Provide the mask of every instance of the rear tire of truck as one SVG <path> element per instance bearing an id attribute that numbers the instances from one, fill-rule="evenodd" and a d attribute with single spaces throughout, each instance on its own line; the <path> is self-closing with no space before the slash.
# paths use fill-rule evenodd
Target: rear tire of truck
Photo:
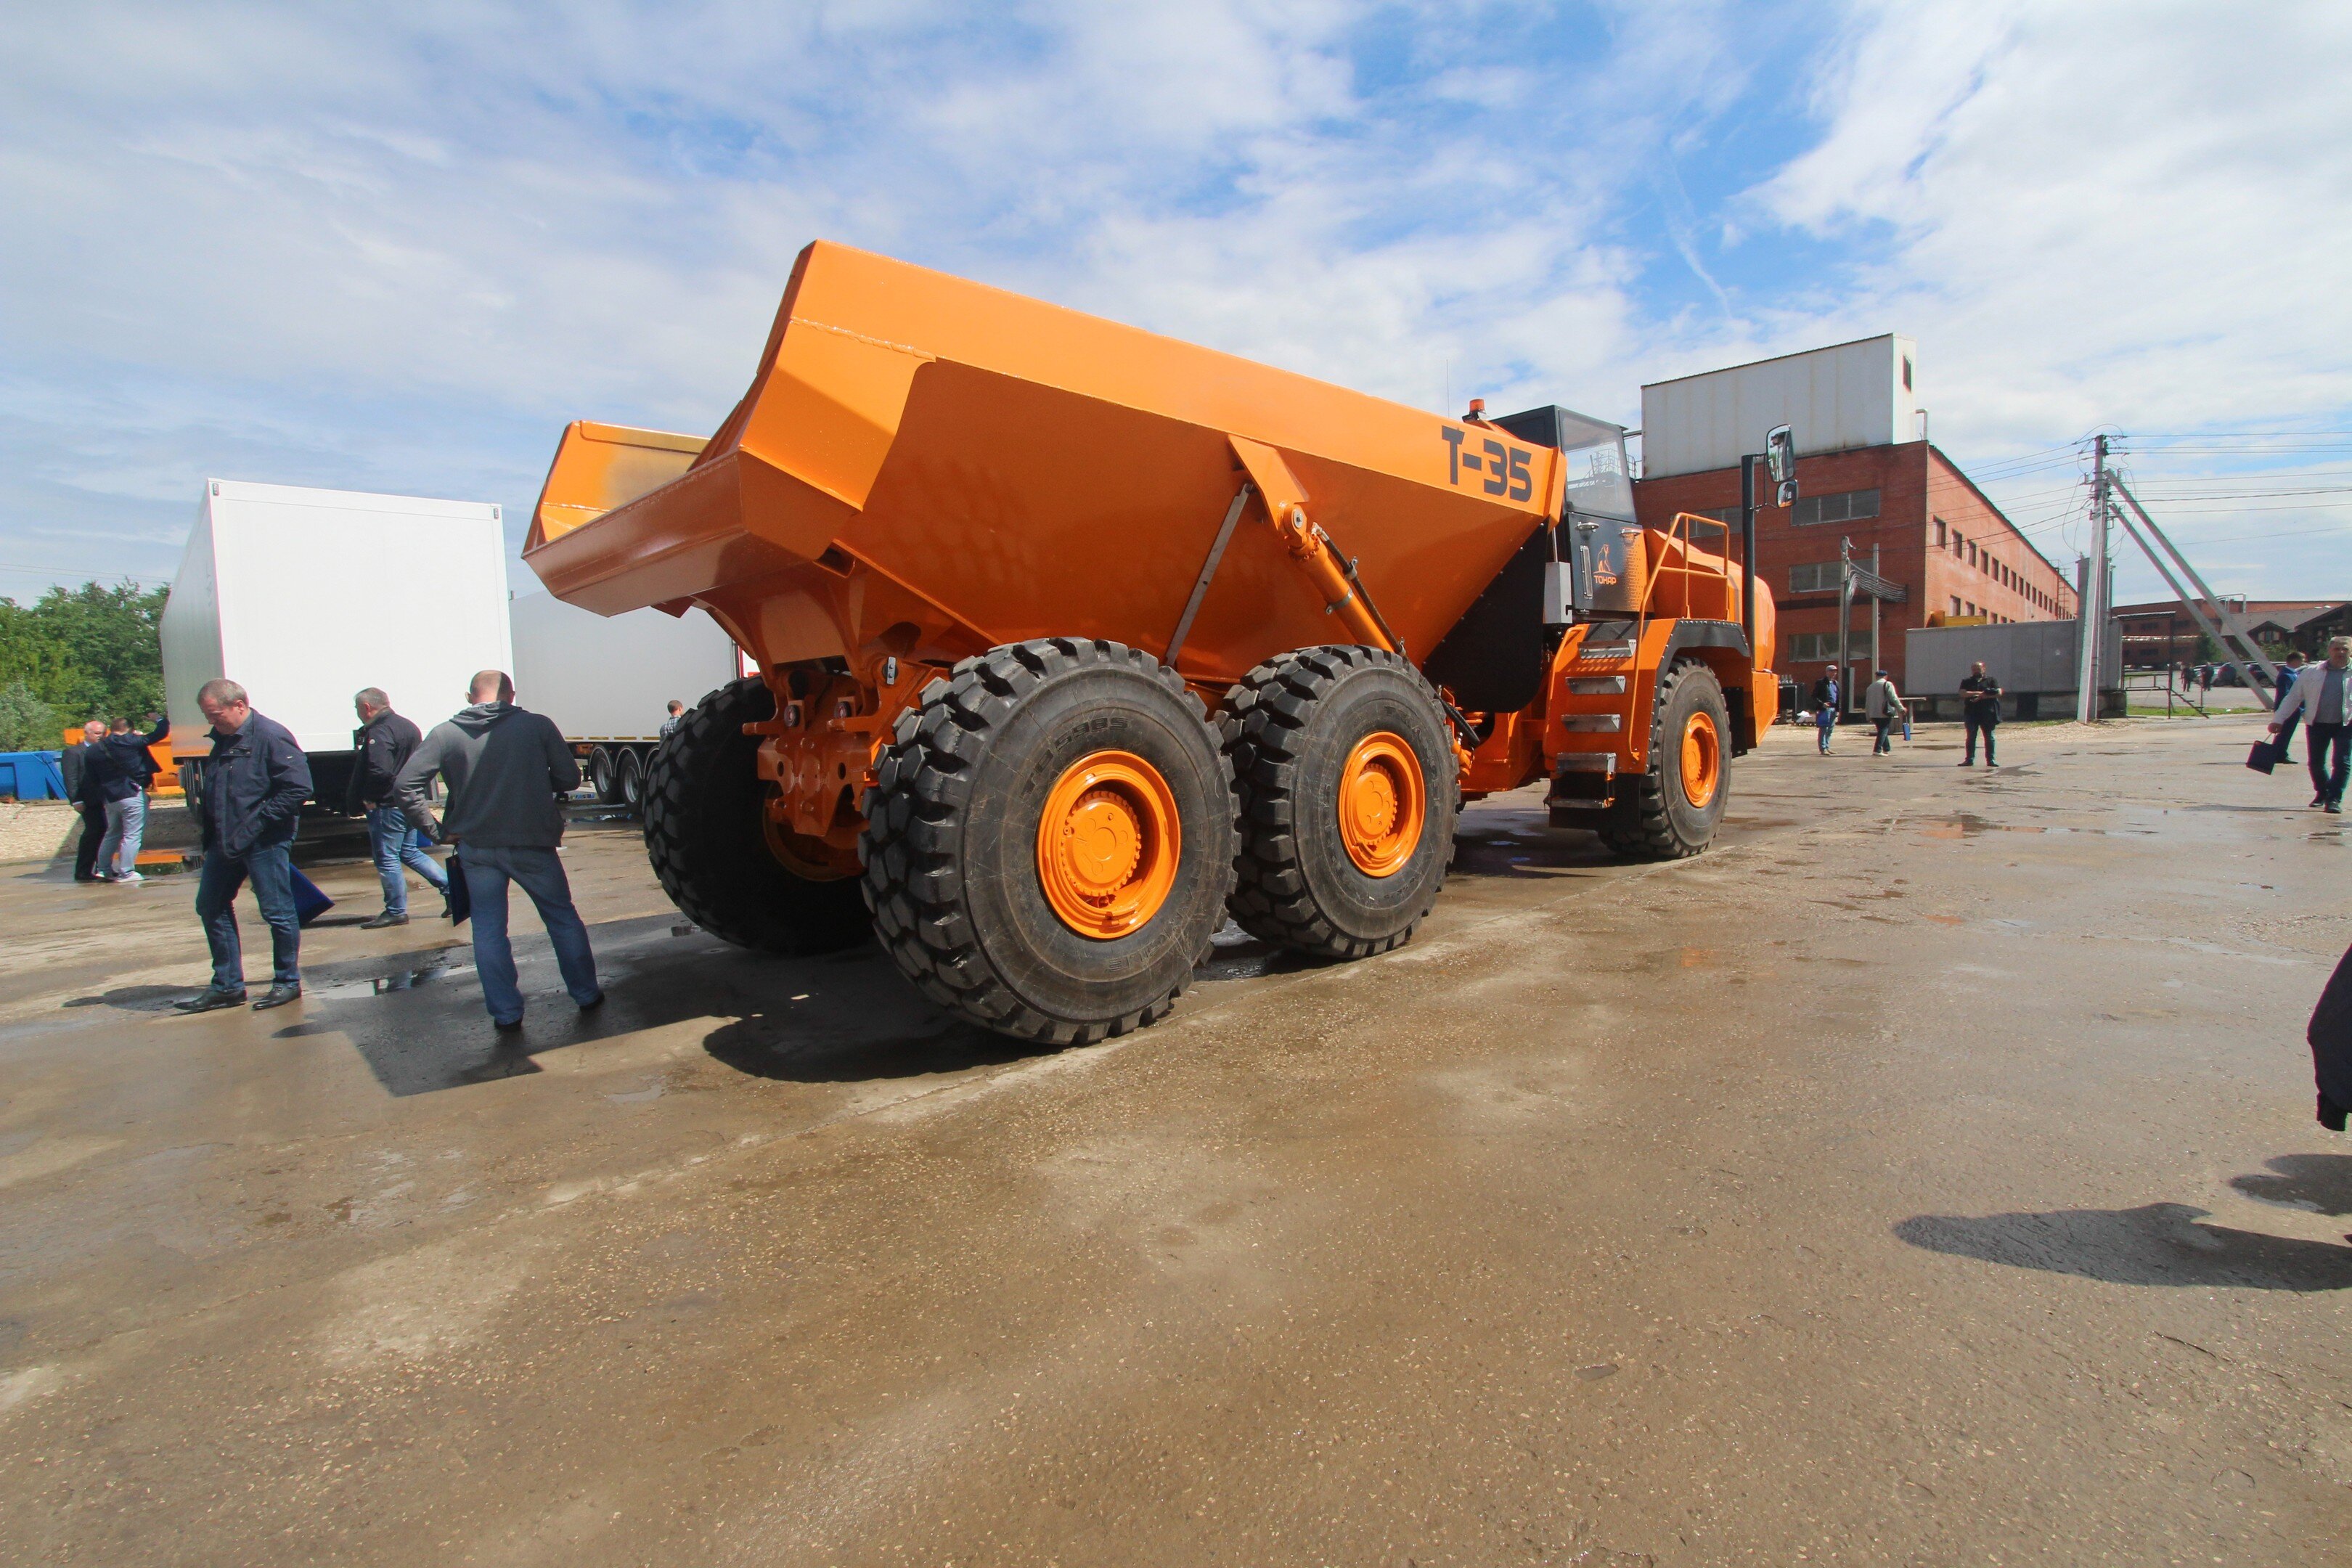
<path id="1" fill-rule="evenodd" d="M 1054 637 L 994 648 L 931 682 L 899 721 L 864 802 L 863 887 L 877 936 L 903 972 L 930 1000 L 992 1031 L 1056 1044 L 1089 1044 L 1152 1023 L 1169 1012 L 1222 924 L 1236 842 L 1230 774 L 1202 705 L 1175 674 L 1141 651 L 1107 641 Z"/>
<path id="2" fill-rule="evenodd" d="M 740 679 L 708 695 L 659 745 L 645 784 L 645 836 L 650 860 L 665 891 L 687 917 L 704 930 L 739 946 L 793 956 L 837 951 L 863 941 L 869 926 L 855 878 L 815 880 L 788 870 L 769 848 L 764 816 L 771 787 L 757 773 L 758 737 L 743 733 L 743 725 L 774 718 L 774 695 L 761 679 Z"/>
<path id="3" fill-rule="evenodd" d="M 1305 953 L 1331 958 L 1364 957 L 1402 945 L 1429 911 L 1444 885 L 1460 805 L 1458 768 L 1443 708 L 1425 679 L 1402 657 L 1365 646 L 1328 646 L 1286 653 L 1254 668 L 1229 694 L 1223 726 L 1241 805 L 1242 843 L 1230 912 L 1249 934 Z"/>
<path id="4" fill-rule="evenodd" d="M 615 790 L 620 803 L 629 813 L 643 813 L 646 795 L 645 760 L 639 752 L 630 750 L 619 753 L 615 769 Z"/>
<path id="5" fill-rule="evenodd" d="M 1597 829 L 1606 847 L 1622 858 L 1654 860 L 1684 858 L 1700 854 L 1714 838 L 1727 802 L 1731 730 L 1727 707 L 1718 679 L 1705 664 L 1688 659 L 1675 666 L 1661 682 L 1655 703 L 1645 772 L 1618 779 L 1617 797 Z"/>
<path id="6" fill-rule="evenodd" d="M 596 799 L 601 805 L 611 805 L 621 804 L 621 798 L 612 756 L 604 747 L 599 746 L 592 750 L 589 760 L 588 777 Z"/>

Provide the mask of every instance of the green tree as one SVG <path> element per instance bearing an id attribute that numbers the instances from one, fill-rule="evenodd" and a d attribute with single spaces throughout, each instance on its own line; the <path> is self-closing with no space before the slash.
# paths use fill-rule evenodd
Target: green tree
<path id="1" fill-rule="evenodd" d="M 63 729 L 91 716 L 141 718 L 162 708 L 163 697 L 158 626 L 167 590 L 91 583 L 76 589 L 53 587 L 29 607 L 0 597 L 0 690 L 9 694 L 9 703 L 0 705 L 0 730 L 14 729 L 19 749 L 54 749 L 61 743 Z M 47 717 L 37 720 L 28 703 L 41 704 Z"/>
<path id="2" fill-rule="evenodd" d="M 61 728 L 55 710 L 22 680 L 13 680 L 0 686 L 0 751 L 16 752 L 57 749 L 61 742 Z"/>

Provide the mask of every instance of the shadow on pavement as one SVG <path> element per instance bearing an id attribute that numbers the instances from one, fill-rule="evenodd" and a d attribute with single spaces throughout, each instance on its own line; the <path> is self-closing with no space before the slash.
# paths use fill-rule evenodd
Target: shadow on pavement
<path id="1" fill-rule="evenodd" d="M 520 1035 L 498 1035 L 483 1006 L 468 946 L 378 960 L 332 984 L 312 984 L 300 1021 L 279 1032 L 280 1038 L 338 1034 L 350 1039 L 386 1092 L 401 1098 L 541 1071 L 533 1059 L 549 1052 L 698 1020 L 713 1024 L 702 1043 L 712 1058 L 750 1076 L 804 1082 L 843 1082 L 947 1073 L 1049 1053 L 1053 1049 L 958 1025 L 919 995 L 871 942 L 823 957 L 791 959 L 733 948 L 666 914 L 591 927 L 605 1005 L 580 1014 L 565 994 L 544 935 L 518 933 L 516 957 L 528 1011 Z"/>
<path id="2" fill-rule="evenodd" d="M 2329 1215 L 2352 1215 L 2352 1156 L 2335 1154 L 2300 1154 L 2277 1157 L 2266 1162 L 2268 1173 L 2234 1177 L 2230 1184 L 2243 1195 L 2259 1201 Z"/>
<path id="3" fill-rule="evenodd" d="M 1914 1247 L 1948 1255 L 2124 1284 L 2157 1286 L 2212 1286 L 2299 1291 L 2352 1289 L 2352 1247 L 2194 1223 L 2210 1212 L 2181 1204 L 2157 1203 L 2132 1209 L 2011 1213 L 1981 1216 L 1921 1215 L 1896 1224 L 1894 1234 Z"/>

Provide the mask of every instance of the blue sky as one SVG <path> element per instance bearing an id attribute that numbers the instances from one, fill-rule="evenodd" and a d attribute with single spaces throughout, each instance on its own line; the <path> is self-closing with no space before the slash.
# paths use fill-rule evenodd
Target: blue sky
<path id="1" fill-rule="evenodd" d="M 2352 6 L 2124 4 L 1420 5 L 1094 0 L 970 5 L 818 5 L 11 7 L 0 26 L 0 594 L 99 574 L 168 579 L 205 476 L 499 500 L 520 527 L 563 422 L 580 416 L 708 432 L 742 389 L 796 249 L 817 235 L 863 245 L 1418 404 L 1556 401 L 1634 424 L 1642 382 L 1889 330 L 1915 336 L 1935 434 L 2062 561 L 2083 544 L 2075 442 L 2096 427 L 2124 432 L 2144 497 L 2223 592 L 2352 595 L 2352 309 L 2344 282 L 2352 218 Z M 2124 595 L 2153 594 L 2154 575 L 2127 562 Z"/>

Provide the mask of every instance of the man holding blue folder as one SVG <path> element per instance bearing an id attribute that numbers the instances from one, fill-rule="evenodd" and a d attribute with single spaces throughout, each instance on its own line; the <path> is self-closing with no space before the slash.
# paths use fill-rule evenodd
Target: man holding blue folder
<path id="1" fill-rule="evenodd" d="M 234 896 L 249 880 L 256 902 L 272 934 L 273 973 L 270 990 L 252 1005 L 256 1011 L 278 1007 L 299 998 L 299 917 L 296 906 L 291 853 L 301 805 L 311 793 L 312 780 L 306 753 L 284 727 L 252 710 L 246 689 L 233 680 L 215 679 L 200 688 L 196 702 L 211 725 L 212 753 L 202 764 L 200 826 L 205 854 L 195 901 L 213 960 L 213 983 L 205 992 L 174 1005 L 181 1012 L 196 1013 L 245 1005 L 247 996 Z"/>

